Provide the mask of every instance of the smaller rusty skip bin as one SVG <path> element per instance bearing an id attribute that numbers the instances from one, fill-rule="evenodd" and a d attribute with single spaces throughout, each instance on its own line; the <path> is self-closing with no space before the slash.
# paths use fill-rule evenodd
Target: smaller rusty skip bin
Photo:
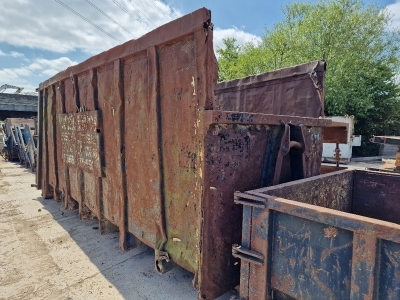
<path id="1" fill-rule="evenodd" d="M 400 299 L 400 175 L 358 170 L 343 170 L 327 174 L 261 189 L 235 194 L 235 202 L 244 206 L 243 218 L 242 245 L 233 245 L 233 255 L 242 260 L 241 269 L 240 295 L 242 299 L 297 299 L 306 300 L 371 299 L 390 300 Z"/>

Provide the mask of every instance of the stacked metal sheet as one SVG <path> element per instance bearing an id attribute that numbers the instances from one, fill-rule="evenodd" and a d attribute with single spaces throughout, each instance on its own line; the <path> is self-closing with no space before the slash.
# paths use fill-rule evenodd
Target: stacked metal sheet
<path id="1" fill-rule="evenodd" d="M 2 123 L 0 128 L 2 139 L 2 148 L 1 152 L 4 158 L 10 161 L 19 161 L 20 163 L 33 171 L 36 171 L 36 151 L 37 145 L 35 124 L 37 120 L 33 119 L 9 118 Z"/>

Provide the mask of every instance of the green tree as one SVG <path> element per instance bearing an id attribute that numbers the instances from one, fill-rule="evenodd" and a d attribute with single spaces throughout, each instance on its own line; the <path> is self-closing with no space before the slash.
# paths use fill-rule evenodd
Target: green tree
<path id="1" fill-rule="evenodd" d="M 228 38 L 223 40 L 224 44 L 224 48 L 217 49 L 217 53 L 219 56 L 218 63 L 219 67 L 218 78 L 219 81 L 228 80 L 237 76 L 238 63 L 238 59 L 240 54 L 240 47 L 236 43 L 236 38 Z"/>
<path id="2" fill-rule="evenodd" d="M 266 29 L 260 44 L 236 45 L 234 40 L 228 41 L 231 48 L 236 49 L 235 63 L 230 65 L 225 61 L 220 67 L 221 79 L 232 79 L 315 60 L 325 59 L 328 65 L 325 86 L 325 115 L 354 115 L 356 120 L 356 134 L 363 134 L 365 140 L 372 135 L 385 134 L 400 134 L 399 113 L 400 109 L 399 94 L 399 83 L 396 77 L 400 72 L 400 30 L 389 29 L 391 17 L 387 12 L 374 5 L 365 6 L 361 0 L 321 0 L 316 4 L 296 3 L 285 6 L 283 10 L 285 18 L 271 29 Z M 229 65 L 229 72 L 224 68 Z"/>

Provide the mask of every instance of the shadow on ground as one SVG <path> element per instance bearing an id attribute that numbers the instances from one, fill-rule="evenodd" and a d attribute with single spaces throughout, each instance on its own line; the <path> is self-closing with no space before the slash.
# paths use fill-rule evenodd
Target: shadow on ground
<path id="1" fill-rule="evenodd" d="M 81 220 L 78 216 L 77 210 L 64 210 L 59 202 L 39 197 L 35 199 L 43 205 L 43 210 L 48 211 L 61 227 L 65 230 L 76 245 L 88 257 L 90 261 L 98 270 L 93 276 L 80 280 L 76 286 L 76 290 L 90 288 L 91 281 L 95 281 L 97 276 L 104 276 L 109 283 L 109 288 L 116 288 L 124 299 L 197 299 L 198 292 L 191 286 L 194 275 L 178 266 L 163 275 L 158 274 L 154 268 L 154 250 L 144 245 L 128 251 L 121 250 L 118 246 L 118 232 L 101 235 L 98 229 L 98 220 Z M 73 251 L 65 250 L 64 264 L 68 265 L 69 260 L 73 267 L 80 268 L 79 262 L 74 261 Z M 49 237 L 46 243 L 62 244 L 62 239 Z M 236 293 L 232 291 L 218 298 L 218 300 L 226 300 Z M 69 299 L 76 299 L 73 294 L 69 294 Z"/>

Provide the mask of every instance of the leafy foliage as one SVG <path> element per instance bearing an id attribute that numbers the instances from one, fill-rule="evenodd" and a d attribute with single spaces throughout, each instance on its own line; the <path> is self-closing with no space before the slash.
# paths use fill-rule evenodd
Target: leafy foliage
<path id="1" fill-rule="evenodd" d="M 266 29 L 260 44 L 250 43 L 238 46 L 235 39 L 224 40 L 225 48 L 216 50 L 219 56 L 219 80 L 228 80 L 268 71 L 315 60 L 326 60 L 328 66 L 325 85 L 325 115 L 354 115 L 356 120 L 355 133 L 364 135 L 364 146 L 368 145 L 365 141 L 373 135 L 400 135 L 400 90 L 399 85 L 400 63 L 400 30 L 389 29 L 391 17 L 387 12 L 374 5 L 365 6 L 361 0 L 320 0 L 317 4 L 295 3 L 285 6 L 283 10 L 285 18 L 270 30 Z M 368 148 L 364 147 L 359 154 L 370 154 Z M 377 149 L 372 147 L 372 152 Z"/>

